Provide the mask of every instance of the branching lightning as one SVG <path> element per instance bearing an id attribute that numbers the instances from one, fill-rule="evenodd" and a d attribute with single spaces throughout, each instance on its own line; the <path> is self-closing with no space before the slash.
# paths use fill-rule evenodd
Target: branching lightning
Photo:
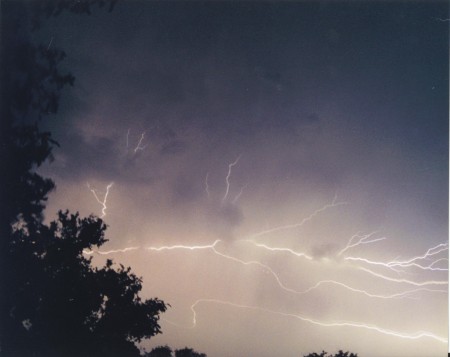
<path id="1" fill-rule="evenodd" d="M 133 154 L 135 154 L 139 151 L 143 151 L 147 146 L 149 144 L 143 144 L 146 132 L 144 132 L 146 131 L 142 132 L 138 141 L 136 145 L 133 150 Z M 127 130 L 126 139 L 126 151 L 128 152 L 130 145 L 130 135 L 131 129 L 129 129 Z"/>
<path id="2" fill-rule="evenodd" d="M 208 251 L 225 260 L 249 267 L 256 267 L 261 272 L 270 277 L 282 292 L 300 297 L 327 287 L 335 289 L 343 289 L 353 294 L 373 299 L 420 299 L 422 293 L 437 294 L 447 294 L 448 281 L 438 280 L 430 280 L 406 279 L 401 276 L 393 277 L 368 269 L 367 264 L 382 269 L 387 269 L 398 274 L 409 268 L 432 272 L 449 271 L 441 265 L 449 260 L 438 255 L 448 249 L 448 243 L 439 244 L 430 248 L 423 254 L 406 259 L 396 259 L 386 262 L 371 260 L 361 256 L 347 256 L 348 252 L 355 248 L 386 240 L 386 237 L 376 237 L 377 230 L 368 234 L 358 233 L 354 234 L 342 249 L 338 251 L 332 259 L 333 264 L 344 264 L 350 268 L 366 273 L 373 277 L 398 285 L 397 291 L 386 294 L 379 293 L 375 284 L 372 292 L 341 281 L 329 279 L 320 280 L 311 286 L 300 290 L 287 286 L 275 269 L 260 261 L 241 259 L 229 254 L 222 253 L 219 249 L 222 244 L 235 244 L 239 242 L 248 243 L 248 247 L 264 250 L 272 254 L 285 254 L 310 262 L 315 261 L 322 263 L 307 252 L 294 250 L 288 247 L 276 246 L 258 242 L 256 238 L 276 232 L 301 227 L 326 210 L 346 204 L 335 196 L 331 202 L 317 209 L 299 222 L 275 227 L 255 233 L 247 238 L 228 243 L 221 240 L 216 240 L 212 243 L 200 245 L 182 244 L 143 247 L 137 246 L 126 247 L 122 249 L 103 251 L 83 251 L 87 255 L 97 254 L 104 255 L 126 253 L 143 249 L 157 253 L 177 251 L 186 251 L 191 252 L 199 250 Z M 424 338 L 429 338 L 447 344 L 447 339 L 426 331 L 419 331 L 411 334 L 387 329 L 369 323 L 342 321 L 322 321 L 299 314 L 277 311 L 258 306 L 245 305 L 232 302 L 214 299 L 199 299 L 190 306 L 193 316 L 192 328 L 196 328 L 197 320 L 197 314 L 196 307 L 202 303 L 212 303 L 230 306 L 237 308 L 258 311 L 296 319 L 322 327 L 348 327 L 368 330 L 402 339 L 416 340 Z M 241 191 L 230 201 L 230 180 L 233 167 L 237 165 L 241 157 L 239 154 L 236 160 L 228 165 L 228 171 L 225 178 L 226 190 L 220 202 L 224 204 L 228 200 L 233 204 L 237 203 L 246 186 L 241 187 Z M 109 183 L 102 200 L 95 189 L 88 186 L 98 203 L 102 205 L 102 218 L 106 215 L 108 193 L 114 183 Z M 144 131 L 132 152 L 146 149 L 143 142 L 146 135 Z M 204 186 L 207 197 L 211 197 L 208 172 L 205 177 Z M 129 141 L 130 129 L 127 133 L 127 149 L 130 145 Z M 402 287 L 406 284 L 415 287 L 406 290 Z M 175 326 L 183 327 L 174 322 L 167 321 Z"/>
<path id="3" fill-rule="evenodd" d="M 87 185 L 89 189 L 92 193 L 97 202 L 102 206 L 102 211 L 101 209 L 102 215 L 99 217 L 102 218 L 106 216 L 107 205 L 106 207 L 107 200 L 110 190 L 113 185 L 113 182 L 111 182 L 111 183 L 107 185 L 105 194 L 104 195 L 103 200 L 100 199 L 95 188 L 92 188 L 87 182 Z"/>
<path id="4" fill-rule="evenodd" d="M 142 146 L 142 141 L 143 141 L 145 136 L 145 132 L 144 131 L 141 135 L 141 136 L 135 148 L 134 149 L 134 153 L 137 153 L 137 151 L 141 150 L 141 151 L 145 149 L 147 145 Z"/>
<path id="5" fill-rule="evenodd" d="M 342 255 L 345 251 L 356 246 L 366 244 L 377 242 L 386 239 L 386 237 L 376 238 L 370 238 L 376 233 L 378 233 L 375 231 L 373 232 L 362 236 L 358 233 L 352 236 L 347 244 L 338 254 L 338 256 Z M 354 239 L 358 238 L 360 239 L 356 242 L 353 242 Z"/>
<path id="6" fill-rule="evenodd" d="M 448 271 L 448 268 L 433 267 L 437 264 L 442 261 L 448 261 L 448 258 L 439 258 L 434 260 L 428 264 L 420 264 L 416 262 L 421 261 L 429 260 L 429 258 L 448 250 L 448 243 L 441 243 L 434 247 L 430 248 L 422 255 L 416 256 L 410 259 L 406 260 L 394 260 L 386 263 L 384 262 L 375 261 L 360 257 L 345 257 L 344 259 L 348 261 L 352 261 L 361 262 L 371 265 L 376 265 L 384 267 L 393 270 L 397 272 L 399 268 L 408 268 L 412 267 L 417 268 L 422 270 L 437 271 Z"/>

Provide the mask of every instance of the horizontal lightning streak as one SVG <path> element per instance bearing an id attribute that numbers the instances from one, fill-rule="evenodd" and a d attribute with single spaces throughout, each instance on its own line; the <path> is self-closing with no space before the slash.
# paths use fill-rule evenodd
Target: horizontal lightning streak
<path id="1" fill-rule="evenodd" d="M 422 338 L 430 338 L 443 343 L 448 343 L 447 339 L 425 331 L 421 331 L 411 334 L 404 333 L 382 328 L 375 325 L 372 325 L 355 322 L 323 322 L 298 314 L 294 314 L 277 311 L 256 306 L 238 304 L 227 301 L 212 299 L 199 299 L 192 304 L 190 308 L 193 313 L 193 329 L 197 323 L 197 314 L 195 308 L 199 303 L 213 303 L 230 306 L 238 308 L 259 311 L 282 316 L 295 318 L 305 322 L 324 327 L 351 327 L 365 329 L 375 331 L 387 335 L 399 338 L 414 340 Z"/>
<path id="2" fill-rule="evenodd" d="M 356 293 L 360 293 L 372 298 L 390 299 L 403 298 L 412 298 L 411 295 L 420 291 L 437 292 L 443 293 L 447 290 L 440 290 L 424 288 L 415 289 L 393 294 L 384 295 L 371 293 L 365 290 L 358 289 L 338 281 L 332 280 L 326 280 L 320 281 L 313 286 L 305 290 L 301 291 L 290 288 L 283 284 L 277 273 L 267 265 L 255 260 L 249 261 L 245 261 L 229 255 L 222 253 L 215 248 L 222 240 L 215 240 L 212 244 L 202 245 L 178 245 L 155 247 L 145 247 L 146 250 L 159 252 L 163 251 L 182 250 L 210 250 L 215 254 L 225 259 L 233 261 L 246 266 L 253 265 L 258 266 L 271 274 L 281 289 L 287 292 L 299 295 L 304 295 L 316 289 L 325 284 L 329 284 L 336 285 Z M 437 281 L 415 282 L 403 279 L 397 279 L 384 276 L 358 266 L 359 269 L 381 278 L 394 282 L 411 284 L 416 286 L 439 285 L 445 285 L 448 283 L 441 281 Z M 286 252 L 293 255 L 311 260 L 311 257 L 303 253 L 296 252 L 287 248 L 274 248 L 248 240 L 245 241 L 252 243 L 256 246 L 275 252 Z M 100 255 L 106 255 L 118 253 L 123 253 L 139 249 L 141 247 L 134 246 L 122 249 L 105 251 L 94 251 Z M 93 254 L 93 251 L 84 251 L 85 254 L 89 255 Z"/>
<path id="3" fill-rule="evenodd" d="M 378 265 L 396 271 L 398 271 L 394 268 L 403 268 L 414 267 L 422 270 L 439 271 L 448 271 L 447 268 L 432 267 L 439 262 L 449 260 L 445 258 L 440 258 L 433 261 L 427 265 L 416 263 L 416 261 L 425 260 L 444 251 L 448 250 L 448 243 L 442 243 L 438 245 L 427 250 L 427 252 L 422 255 L 414 257 L 410 259 L 401 261 L 402 260 L 395 260 L 388 262 L 373 261 L 365 258 L 359 257 L 345 257 L 344 259 L 348 261 L 357 261 L 372 265 Z"/>
<path id="4" fill-rule="evenodd" d="M 385 295 L 377 294 L 371 294 L 364 290 L 357 289 L 343 283 L 332 280 L 325 280 L 317 282 L 317 284 L 302 292 L 305 294 L 310 292 L 324 284 L 328 284 L 337 285 L 349 290 L 353 292 L 360 293 L 372 298 L 389 299 L 408 298 L 412 298 L 411 295 L 415 293 L 423 291 L 430 292 L 446 293 L 448 290 L 441 290 L 424 288 L 420 288 L 406 291 L 398 293 Z"/>
<path id="5" fill-rule="evenodd" d="M 289 248 L 279 247 L 271 247 L 265 244 L 258 243 L 252 240 L 242 240 L 242 242 L 249 242 L 256 246 L 257 247 L 263 248 L 272 252 L 286 252 L 290 254 L 294 255 L 298 257 L 303 257 L 306 259 L 310 260 L 314 259 L 310 256 L 304 253 L 297 252 Z"/>
<path id="6" fill-rule="evenodd" d="M 94 253 L 101 255 L 107 255 L 120 253 L 124 253 L 140 249 L 140 247 L 136 246 L 132 246 L 134 247 L 128 247 L 121 249 L 104 251 L 95 250 L 97 251 L 89 250 L 83 250 L 83 253 L 87 255 L 91 255 Z"/>
<path id="7" fill-rule="evenodd" d="M 220 241 L 221 240 L 217 240 L 212 243 L 213 244 L 207 245 L 196 245 L 192 246 L 180 245 L 167 246 L 157 247 L 147 247 L 144 249 L 148 250 L 155 251 L 174 250 L 180 249 L 189 250 L 213 249 Z"/>
<path id="8" fill-rule="evenodd" d="M 179 245 L 156 247 L 148 247 L 144 249 L 158 252 L 168 250 L 177 250 L 181 249 L 186 250 L 201 250 L 207 249 L 211 250 L 215 254 L 223 258 L 239 263 L 243 265 L 256 265 L 262 268 L 270 273 L 275 279 L 280 287 L 284 290 L 289 292 L 298 294 L 299 292 L 289 288 L 284 285 L 281 281 L 277 274 L 268 266 L 258 261 L 246 261 L 224 254 L 220 252 L 216 249 L 216 245 L 220 242 L 220 240 L 215 240 L 212 244 L 208 245 L 197 245 L 191 246 Z"/>
<path id="9" fill-rule="evenodd" d="M 290 288 L 283 284 L 280 278 L 274 270 L 267 265 L 257 261 L 245 261 L 229 255 L 222 253 L 216 249 L 217 244 L 222 241 L 218 240 L 208 245 L 196 245 L 192 246 L 178 245 L 158 247 L 147 247 L 146 250 L 158 251 L 184 249 L 185 250 L 195 250 L 208 249 L 213 251 L 213 253 L 225 259 L 233 261 L 243 265 L 255 265 L 261 267 L 272 275 L 281 289 L 287 292 L 299 295 L 303 295 L 308 293 L 322 285 L 327 284 L 332 284 L 340 286 L 350 291 L 366 295 L 366 296 L 374 298 L 390 299 L 399 298 L 410 298 L 411 294 L 421 291 L 438 292 L 447 292 L 443 290 L 426 289 L 426 288 L 411 290 L 389 295 L 373 294 L 361 289 L 357 289 L 340 282 L 332 280 L 326 280 L 318 282 L 315 286 L 309 288 L 303 291 L 300 291 Z M 313 259 L 301 253 L 298 253 L 288 249 L 285 250 L 290 253 L 300 257 L 307 257 L 307 259 Z M 269 246 L 261 245 L 263 247 L 273 251 Z M 281 248 L 274 251 L 285 251 Z"/>
<path id="10" fill-rule="evenodd" d="M 448 250 L 448 243 L 441 243 L 436 246 L 431 248 L 427 250 L 427 252 L 420 256 L 417 256 L 405 261 L 396 261 L 389 263 L 392 264 L 406 264 L 411 263 L 417 260 L 422 260 L 434 255 L 435 255 L 446 250 Z"/>
<path id="11" fill-rule="evenodd" d="M 372 271 L 368 269 L 362 267 L 358 267 L 358 269 L 366 272 L 372 275 L 385 280 L 388 281 L 400 283 L 404 283 L 417 286 L 438 285 L 448 285 L 448 281 L 437 281 L 433 280 L 421 282 L 416 282 L 405 279 L 398 279 L 389 277 Z"/>

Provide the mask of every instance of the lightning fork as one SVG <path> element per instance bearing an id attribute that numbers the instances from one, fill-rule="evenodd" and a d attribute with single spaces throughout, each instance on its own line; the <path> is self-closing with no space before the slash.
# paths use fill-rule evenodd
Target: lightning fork
<path id="1" fill-rule="evenodd" d="M 106 211 L 107 207 L 106 204 L 110 189 L 113 185 L 113 182 L 111 182 L 106 188 L 106 192 L 103 198 L 103 200 L 100 200 L 95 189 L 90 186 L 88 182 L 87 185 L 89 189 L 92 193 L 97 202 L 101 205 L 102 205 L 102 215 L 99 217 L 102 218 L 106 216 Z"/>
<path id="2" fill-rule="evenodd" d="M 144 150 L 147 145 L 142 146 L 142 141 L 143 141 L 145 136 L 145 132 L 142 132 L 141 136 L 134 150 L 135 155 L 136 154 L 138 150 Z"/>
<path id="3" fill-rule="evenodd" d="M 338 256 L 342 255 L 345 251 L 351 248 L 355 247 L 359 245 L 372 243 L 387 239 L 384 237 L 369 239 L 378 231 L 374 231 L 374 232 L 364 235 L 360 236 L 359 233 L 357 233 L 351 237 L 346 246 L 337 254 Z M 356 242 L 352 242 L 356 238 L 361 238 Z"/>

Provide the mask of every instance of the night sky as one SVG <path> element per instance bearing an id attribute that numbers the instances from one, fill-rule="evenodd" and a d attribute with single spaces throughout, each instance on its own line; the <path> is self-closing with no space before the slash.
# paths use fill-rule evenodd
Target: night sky
<path id="1" fill-rule="evenodd" d="M 59 208 L 102 216 L 107 224 L 109 242 L 92 255 L 99 264 L 107 258 L 129 266 L 144 279 L 143 298 L 159 297 L 172 306 L 161 319 L 163 334 L 141 344 L 147 349 L 166 343 L 175 348 L 188 346 L 212 356 L 297 356 L 314 351 L 346 349 L 365 357 L 442 356 L 447 352 L 448 326 L 448 33 L 448 4 L 424 2 L 167 2 L 120 1 L 112 13 L 97 9 L 89 16 L 63 14 L 46 22 L 45 27 L 35 35 L 42 43 L 64 49 L 68 56 L 62 66 L 76 77 L 75 87 L 65 90 L 58 114 L 42 123 L 62 146 L 54 151 L 55 161 L 40 171 L 55 180 L 57 187 L 49 200 L 45 216 L 51 221 Z"/>

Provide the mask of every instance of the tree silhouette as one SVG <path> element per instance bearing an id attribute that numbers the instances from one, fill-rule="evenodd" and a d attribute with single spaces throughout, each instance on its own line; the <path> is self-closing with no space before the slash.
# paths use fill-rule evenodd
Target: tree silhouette
<path id="1" fill-rule="evenodd" d="M 172 350 L 169 346 L 165 345 L 167 346 L 159 346 L 154 348 L 149 352 L 145 354 L 145 357 L 172 357 Z"/>
<path id="2" fill-rule="evenodd" d="M 197 352 L 190 348 L 184 347 L 186 348 L 180 349 L 175 351 L 175 357 L 206 357 L 206 354 L 200 353 Z"/>
<path id="3" fill-rule="evenodd" d="M 339 350 L 336 354 L 332 355 L 331 354 L 327 354 L 327 352 L 323 351 L 320 353 L 319 354 L 314 352 L 304 356 L 305 357 L 358 357 L 358 355 L 347 351 L 348 352 L 343 352 L 343 350 Z"/>
<path id="4" fill-rule="evenodd" d="M 43 18 L 57 15 L 62 11 L 89 14 L 92 5 L 103 6 L 110 2 L 110 10 L 115 3 L 102 0 L 21 2 L 2 0 L 1 97 L 0 162 L 3 166 L 0 202 L 0 343 L 2 356 L 140 356 L 134 343 L 160 333 L 159 314 L 166 310 L 166 304 L 158 299 L 142 300 L 139 296 L 143 281 L 122 265 L 116 267 L 110 259 L 103 268 L 92 267 L 91 260 L 83 252 L 94 247 L 99 247 L 107 241 L 104 236 L 106 227 L 102 220 L 93 216 L 83 218 L 68 212 L 59 212 L 57 220 L 46 226 L 43 222 L 43 212 L 48 193 L 54 188 L 54 183 L 36 173 L 36 169 L 44 162 L 52 159 L 52 149 L 57 143 L 48 132 L 41 132 L 38 124 L 42 117 L 57 112 L 62 87 L 74 84 L 74 76 L 58 72 L 58 65 L 65 57 L 64 52 L 55 48 L 49 49 L 31 42 L 30 30 L 39 28 Z"/>

